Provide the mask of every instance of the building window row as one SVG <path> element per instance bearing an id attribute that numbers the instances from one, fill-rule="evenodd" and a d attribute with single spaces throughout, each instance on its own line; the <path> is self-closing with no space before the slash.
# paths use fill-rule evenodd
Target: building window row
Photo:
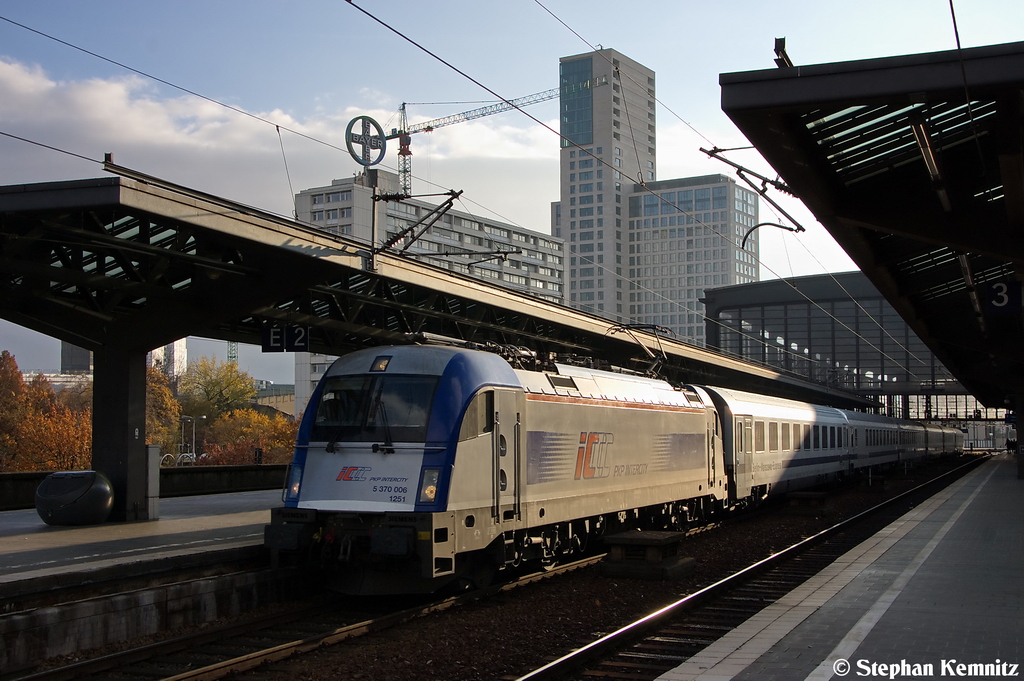
<path id="1" fill-rule="evenodd" d="M 311 211 L 311 222 L 334 221 L 339 219 L 352 218 L 352 207 L 336 209 L 317 210 Z"/>
<path id="2" fill-rule="evenodd" d="M 313 205 L 320 205 L 327 203 L 347 202 L 352 200 L 352 194 L 350 190 L 345 191 L 331 192 L 320 194 L 314 194 L 310 197 Z"/>

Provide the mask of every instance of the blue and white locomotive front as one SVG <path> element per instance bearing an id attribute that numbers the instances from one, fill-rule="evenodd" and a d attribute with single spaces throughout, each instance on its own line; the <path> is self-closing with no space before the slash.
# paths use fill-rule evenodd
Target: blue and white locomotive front
<path id="1" fill-rule="evenodd" d="M 455 573 L 454 533 L 446 508 L 460 426 L 469 401 L 483 386 L 519 387 L 518 379 L 508 363 L 496 355 L 448 347 L 398 346 L 356 351 L 337 360 L 320 381 L 304 412 L 285 492 L 285 509 L 277 509 L 265 543 L 271 548 L 296 549 L 312 548 L 318 561 L 341 569 L 337 588 L 354 593 L 387 589 L 383 581 L 399 581 L 408 592 L 420 581 L 425 592 L 436 588 L 439 578 Z"/>

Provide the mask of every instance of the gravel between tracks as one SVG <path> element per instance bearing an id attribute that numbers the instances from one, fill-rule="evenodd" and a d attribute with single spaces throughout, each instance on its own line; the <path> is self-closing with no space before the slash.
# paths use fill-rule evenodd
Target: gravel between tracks
<path id="1" fill-rule="evenodd" d="M 460 608 L 456 608 L 311 653 L 298 658 L 232 677 L 246 680 L 286 678 L 290 681 L 405 681 L 412 679 L 467 681 L 490 679 L 513 679 L 687 595 L 752 562 L 769 555 L 932 477 L 950 464 L 939 462 L 902 474 L 890 474 L 883 489 L 853 486 L 831 491 L 827 505 L 807 516 L 780 505 L 726 526 L 693 535 L 685 540 L 684 553 L 696 559 L 695 573 L 674 582 L 602 577 L 594 567 L 582 569 Z"/>

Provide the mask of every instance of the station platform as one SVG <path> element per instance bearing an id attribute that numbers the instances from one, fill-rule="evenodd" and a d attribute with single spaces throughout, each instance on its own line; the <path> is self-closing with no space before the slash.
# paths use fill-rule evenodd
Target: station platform
<path id="1" fill-rule="evenodd" d="M 270 508 L 281 505 L 281 490 L 261 491 L 171 498 L 160 500 L 158 520 L 127 523 L 107 523 L 91 526 L 50 526 L 45 524 L 34 509 L 0 512 L 0 590 L 14 582 L 44 578 L 58 578 L 67 574 L 120 568 L 129 571 L 140 562 L 190 555 L 217 550 L 263 545 L 263 525 L 270 523 Z"/>
<path id="2" fill-rule="evenodd" d="M 1000 453 L 838 559 L 831 566 L 660 679 L 666 681 L 824 680 L 850 678 L 1024 677 L 1024 480 L 1018 480 L 1016 459 Z"/>

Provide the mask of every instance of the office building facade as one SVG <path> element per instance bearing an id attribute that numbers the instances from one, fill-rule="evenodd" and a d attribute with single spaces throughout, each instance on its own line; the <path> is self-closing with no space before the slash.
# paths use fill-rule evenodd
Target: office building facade
<path id="1" fill-rule="evenodd" d="M 418 260 L 556 303 L 563 303 L 565 245 L 562 239 L 514 225 L 487 219 L 453 208 L 448 211 L 416 241 L 406 236 L 395 245 L 395 250 L 407 247 L 407 252 Z M 370 244 L 380 244 L 402 232 L 430 213 L 437 205 L 422 200 L 374 201 L 374 194 L 399 194 L 400 186 L 397 174 L 377 169 L 368 169 L 352 177 L 333 181 L 330 185 L 304 190 L 294 197 L 298 221 L 330 233 Z M 296 353 L 295 366 L 296 414 L 301 413 L 314 387 L 335 358 L 313 353 Z M 496 255 L 495 250 L 508 255 Z"/>
<path id="2" fill-rule="evenodd" d="M 703 305 L 700 301 L 706 288 L 759 280 L 757 233 L 753 233 L 741 249 L 745 235 L 758 221 L 758 196 L 723 175 L 657 181 L 656 86 L 653 71 L 613 50 L 603 49 L 560 59 L 560 133 L 560 200 L 551 205 L 552 234 L 565 239 L 567 253 L 565 304 L 579 310 L 602 315 L 617 323 L 654 324 L 668 329 L 674 337 L 704 346 Z"/>
<path id="3" fill-rule="evenodd" d="M 565 239 L 567 250 L 567 287 L 565 305 L 625 322 L 628 288 L 624 272 L 626 245 L 625 216 L 626 198 L 639 177 L 649 182 L 656 179 L 656 109 L 654 72 L 610 48 L 563 58 L 560 63 L 560 200 L 552 205 L 552 235 Z"/>
<path id="4" fill-rule="evenodd" d="M 759 221 L 757 195 L 723 174 L 652 182 L 644 186 L 634 185 L 629 197 L 627 230 L 628 322 L 635 324 L 654 324 L 668 329 L 676 336 L 698 345 L 705 345 L 704 303 L 700 301 L 708 288 L 759 281 L 758 242 L 754 234 L 747 235 Z"/>

